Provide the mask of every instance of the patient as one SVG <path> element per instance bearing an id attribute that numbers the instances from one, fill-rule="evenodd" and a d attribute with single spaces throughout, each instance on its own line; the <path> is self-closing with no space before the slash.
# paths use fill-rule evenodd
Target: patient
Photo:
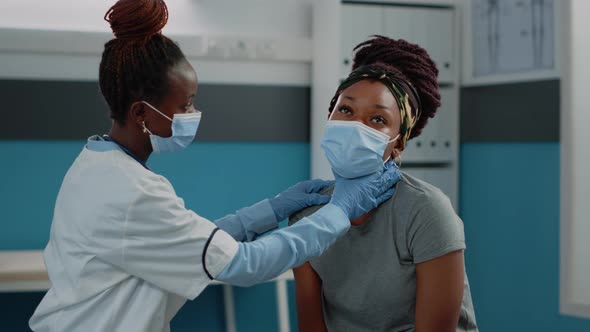
<path id="1" fill-rule="evenodd" d="M 455 212 L 448 198 L 438 188 L 403 172 L 402 180 L 398 182 L 394 197 L 374 210 L 352 221 L 353 227 L 321 256 L 313 259 L 294 270 L 299 331 L 416 331 L 420 332 L 477 331 L 477 327 L 464 262 L 465 241 L 462 222 Z M 400 158 L 409 139 L 419 136 L 429 118 L 434 116 L 440 104 L 436 66 L 423 48 L 405 41 L 375 36 L 356 47 L 352 73 L 342 82 L 330 104 L 328 125 L 322 145 L 336 176 L 349 177 L 366 175 L 374 164 Z M 289 219 L 292 224 L 320 207 L 314 207 L 299 212 Z M 377 153 L 376 162 L 371 160 L 371 153 Z"/>

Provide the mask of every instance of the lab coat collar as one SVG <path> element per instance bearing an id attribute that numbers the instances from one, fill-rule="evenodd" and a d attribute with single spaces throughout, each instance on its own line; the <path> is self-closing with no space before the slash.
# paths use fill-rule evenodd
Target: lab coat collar
<path id="1" fill-rule="evenodd" d="M 101 152 L 116 150 L 122 150 L 118 145 L 118 144 L 112 141 L 108 141 L 103 138 L 102 136 L 98 135 L 94 135 L 90 137 L 89 136 L 86 147 L 87 148 L 92 151 Z"/>

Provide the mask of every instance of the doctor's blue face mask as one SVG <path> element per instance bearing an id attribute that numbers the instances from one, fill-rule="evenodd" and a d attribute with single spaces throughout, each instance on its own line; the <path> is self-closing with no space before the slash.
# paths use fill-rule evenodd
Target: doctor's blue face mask
<path id="1" fill-rule="evenodd" d="M 365 125 L 357 121 L 329 120 L 326 125 L 326 130 L 321 145 L 335 175 L 345 178 L 355 178 L 368 175 L 382 170 L 385 161 L 382 159 L 386 148 L 388 144 L 396 140 L 400 137 L 399 133 L 393 140 L 386 134 Z"/>
<path id="2" fill-rule="evenodd" d="M 201 112 L 174 114 L 172 119 L 145 101 L 141 101 L 146 105 L 164 117 L 172 122 L 172 136 L 166 138 L 155 135 L 143 124 L 143 130 L 145 133 L 149 133 L 152 147 L 155 153 L 163 153 L 180 151 L 186 148 L 195 138 L 201 117 Z"/>

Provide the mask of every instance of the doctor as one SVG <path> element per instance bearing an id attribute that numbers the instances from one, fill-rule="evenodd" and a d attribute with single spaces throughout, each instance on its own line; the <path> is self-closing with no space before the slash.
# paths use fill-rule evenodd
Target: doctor
<path id="1" fill-rule="evenodd" d="M 272 278 L 323 252 L 350 228 L 350 221 L 372 209 L 393 195 L 393 186 L 400 177 L 398 170 L 389 164 L 382 170 L 360 179 L 336 179 L 333 197 L 318 194 L 328 183 L 319 180 L 300 183 L 273 198 L 265 200 L 214 222 L 208 220 L 187 209 L 168 181 L 148 168 L 146 161 L 152 152 L 161 153 L 179 151 L 192 143 L 202 114 L 194 110 L 193 101 L 197 91 L 197 75 L 177 45 L 161 33 L 169 14 L 162 0 L 119 0 L 105 15 L 116 37 L 106 43 L 100 65 L 99 82 L 102 93 L 110 108 L 113 125 L 108 135 L 92 136 L 65 176 L 56 202 L 50 237 L 44 256 L 52 286 L 29 321 L 33 331 L 168 331 L 170 321 L 187 299 L 195 299 L 213 279 L 246 287 Z M 258 235 L 277 227 L 276 222 L 305 207 L 327 202 L 327 206 L 295 225 L 257 239 Z"/>

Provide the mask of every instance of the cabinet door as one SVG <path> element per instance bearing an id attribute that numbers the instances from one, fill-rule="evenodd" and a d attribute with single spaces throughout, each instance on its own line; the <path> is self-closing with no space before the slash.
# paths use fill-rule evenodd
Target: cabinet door
<path id="1" fill-rule="evenodd" d="M 430 118 L 427 123 L 420 136 L 409 141 L 402 156 L 404 162 L 451 163 L 456 160 L 458 151 L 458 105 L 456 88 L 452 87 L 440 88 L 441 99 L 442 105 L 438 110 L 434 118 Z"/>
<path id="2" fill-rule="evenodd" d="M 442 104 L 433 120 L 437 127 L 438 131 L 438 135 L 436 138 L 437 156 L 439 156 L 442 161 L 447 161 L 452 162 L 458 158 L 459 138 L 459 107 L 458 94 L 455 87 L 443 87 L 440 90 Z M 427 124 L 427 128 L 431 124 Z"/>
<path id="3" fill-rule="evenodd" d="M 385 35 L 395 39 L 404 39 L 412 43 L 418 44 L 426 49 L 437 65 L 439 72 L 439 81 L 449 83 L 453 81 L 456 64 L 452 63 L 454 51 L 454 9 L 413 8 L 390 6 L 384 6 L 382 11 L 383 29 Z"/>
<path id="4" fill-rule="evenodd" d="M 342 7 L 341 24 L 341 78 L 347 77 L 351 70 L 353 55 L 352 51 L 355 46 L 369 38 L 369 36 L 376 34 L 382 34 L 382 13 L 383 7 L 379 6 L 371 5 L 344 4 Z"/>

